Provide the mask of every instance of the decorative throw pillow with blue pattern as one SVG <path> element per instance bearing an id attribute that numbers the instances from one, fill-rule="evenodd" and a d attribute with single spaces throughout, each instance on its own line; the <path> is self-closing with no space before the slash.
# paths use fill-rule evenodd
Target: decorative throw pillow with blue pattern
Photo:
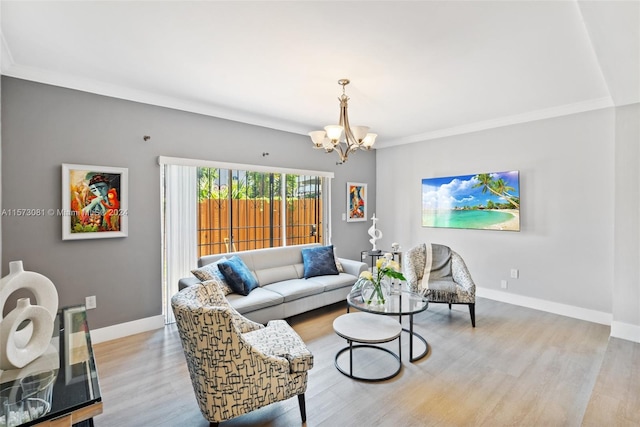
<path id="1" fill-rule="evenodd" d="M 224 276 L 227 282 L 236 293 L 246 296 L 254 289 L 259 286 L 258 281 L 240 257 L 234 255 L 229 260 L 218 263 L 218 268 Z"/>
<path id="2" fill-rule="evenodd" d="M 302 249 L 301 254 L 302 254 L 304 269 L 304 278 L 306 279 L 312 277 L 326 275 L 339 275 L 333 250 L 333 245 L 328 246 L 316 247 Z"/>
<path id="3" fill-rule="evenodd" d="M 196 269 L 192 270 L 192 274 L 202 282 L 218 279 L 221 289 L 225 296 L 233 292 L 233 290 L 226 281 L 225 277 L 219 269 L 218 264 L 227 260 L 226 256 L 212 263 L 208 264 Z"/>

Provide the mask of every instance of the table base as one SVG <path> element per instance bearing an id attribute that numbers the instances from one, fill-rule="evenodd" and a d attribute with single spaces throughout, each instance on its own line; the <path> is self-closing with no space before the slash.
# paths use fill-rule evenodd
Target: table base
<path id="1" fill-rule="evenodd" d="M 351 341 L 348 346 L 339 350 L 335 357 L 334 362 L 335 366 L 339 372 L 350 378 L 365 381 L 371 382 L 384 381 L 392 378 L 396 376 L 401 372 L 402 364 L 400 356 L 389 349 L 373 345 L 361 344 L 354 345 Z M 361 377 L 353 374 L 353 350 L 359 348 L 370 348 L 388 353 L 394 357 L 398 363 L 398 369 L 393 373 L 383 377 Z M 339 356 L 349 350 L 349 372 L 343 369 L 338 362 Z"/>
<path id="2" fill-rule="evenodd" d="M 419 334 L 413 331 L 413 324 L 411 323 L 410 329 L 403 328 L 402 331 L 409 334 L 409 343 L 410 347 L 409 352 L 409 358 L 410 362 L 414 362 L 421 359 L 427 355 L 429 351 L 429 346 L 426 340 Z M 422 353 L 415 357 L 413 355 L 413 339 L 414 337 L 418 339 L 424 343 L 426 349 Z"/>

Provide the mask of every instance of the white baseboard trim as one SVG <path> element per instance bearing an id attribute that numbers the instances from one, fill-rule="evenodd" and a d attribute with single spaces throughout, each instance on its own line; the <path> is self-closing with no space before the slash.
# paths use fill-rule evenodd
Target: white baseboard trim
<path id="1" fill-rule="evenodd" d="M 92 344 L 95 344 L 120 338 L 139 333 L 162 328 L 164 327 L 164 316 L 160 315 L 123 323 L 110 326 L 89 331 L 90 333 Z"/>
<path id="2" fill-rule="evenodd" d="M 611 325 L 611 332 L 610 336 L 634 342 L 640 343 L 640 325 L 634 325 L 617 321 L 613 321 Z"/>
<path id="3" fill-rule="evenodd" d="M 589 309 L 558 303 L 526 296 L 518 295 L 495 290 L 477 287 L 476 292 L 477 296 L 502 302 L 534 309 L 560 315 L 605 325 L 612 325 L 612 314 Z"/>

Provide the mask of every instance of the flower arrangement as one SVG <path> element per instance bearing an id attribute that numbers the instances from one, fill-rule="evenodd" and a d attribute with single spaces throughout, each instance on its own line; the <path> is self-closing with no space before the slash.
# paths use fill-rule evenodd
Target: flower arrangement
<path id="1" fill-rule="evenodd" d="M 406 280 L 400 270 L 400 266 L 397 262 L 393 260 L 393 255 L 390 253 L 385 253 L 383 257 L 378 259 L 376 263 L 376 269 L 375 274 L 369 271 L 362 272 L 355 284 L 354 287 L 359 288 L 363 288 L 369 285 L 373 288 L 372 292 L 368 294 L 363 293 L 364 302 L 367 304 L 371 304 L 375 302 L 382 304 L 386 302 L 384 293 L 382 287 L 382 280 L 386 277 L 391 279 Z"/>

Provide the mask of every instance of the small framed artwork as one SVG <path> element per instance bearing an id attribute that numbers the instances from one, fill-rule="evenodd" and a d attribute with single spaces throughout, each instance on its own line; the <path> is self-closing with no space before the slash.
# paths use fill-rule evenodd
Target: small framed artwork
<path id="1" fill-rule="evenodd" d="M 422 179 L 422 227 L 432 227 L 496 230 L 513 231 L 520 231 L 520 196 L 519 171 L 507 171 Z"/>
<path id="2" fill-rule="evenodd" d="M 62 220 L 63 240 L 89 239 L 123 237 L 128 235 L 128 168 L 71 164 L 62 164 L 62 207 L 61 214 Z"/>
<path id="3" fill-rule="evenodd" d="M 347 222 L 367 221 L 367 183 L 361 183 L 347 182 Z"/>
<path id="4" fill-rule="evenodd" d="M 89 348 L 87 344 L 90 338 L 86 320 L 86 311 L 84 306 L 75 306 L 63 308 L 64 338 L 65 345 L 64 350 L 65 384 L 69 384 L 83 381 L 86 375 L 86 368 L 83 362 L 87 362 L 90 357 L 89 352 Z"/>

